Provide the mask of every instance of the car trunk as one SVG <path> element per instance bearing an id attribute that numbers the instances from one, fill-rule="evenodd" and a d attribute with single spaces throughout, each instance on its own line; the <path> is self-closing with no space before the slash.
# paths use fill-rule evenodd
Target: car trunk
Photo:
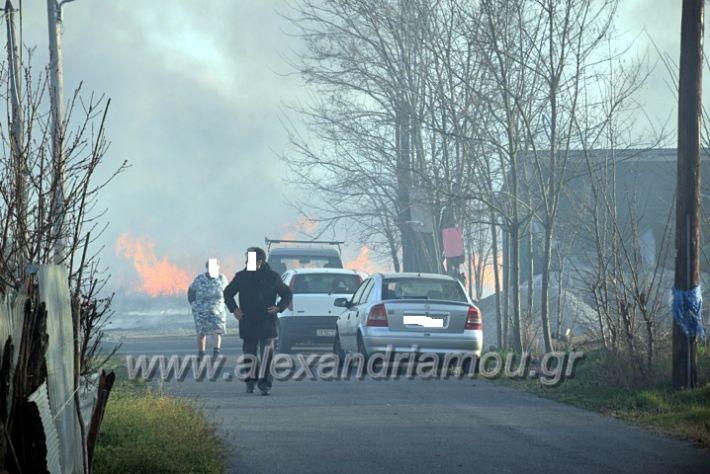
<path id="1" fill-rule="evenodd" d="M 292 313 L 295 316 L 337 316 L 343 312 L 343 308 L 334 306 L 334 302 L 336 298 L 350 298 L 352 294 L 341 294 L 339 293 L 325 294 L 318 293 L 312 294 L 305 293 L 301 294 L 293 294 Z"/>
<path id="2" fill-rule="evenodd" d="M 416 333 L 463 333 L 470 306 L 466 303 L 445 301 L 416 299 L 409 299 L 405 300 L 392 300 L 384 302 L 387 314 L 388 325 L 391 330 Z"/>

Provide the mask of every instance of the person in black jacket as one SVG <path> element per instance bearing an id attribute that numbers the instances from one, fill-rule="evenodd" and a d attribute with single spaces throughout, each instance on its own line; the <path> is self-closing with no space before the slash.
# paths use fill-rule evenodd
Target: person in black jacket
<path id="1" fill-rule="evenodd" d="M 229 310 L 239 322 L 239 333 L 243 341 L 243 353 L 252 355 L 263 354 L 261 363 L 266 365 L 265 370 L 265 377 L 257 381 L 252 378 L 247 378 L 247 393 L 253 393 L 255 381 L 263 395 L 268 395 L 272 385 L 272 378 L 270 372 L 271 356 L 274 350 L 274 339 L 277 335 L 277 314 L 284 311 L 292 302 L 292 292 L 283 282 L 279 274 L 271 269 L 266 262 L 266 254 L 263 249 L 256 247 L 250 247 L 247 251 L 247 268 L 236 273 L 233 279 L 225 288 L 223 292 L 225 302 Z M 248 270 L 249 252 L 254 252 L 256 261 L 256 270 Z M 239 306 L 235 301 L 235 297 L 239 293 Z M 278 304 L 275 300 L 280 297 Z"/>

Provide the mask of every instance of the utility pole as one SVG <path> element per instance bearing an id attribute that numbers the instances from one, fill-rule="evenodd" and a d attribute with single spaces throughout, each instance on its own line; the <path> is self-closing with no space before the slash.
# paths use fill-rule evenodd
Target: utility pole
<path id="1" fill-rule="evenodd" d="M 701 94 L 702 62 L 703 14 L 704 0 L 684 0 L 682 4 L 680 67 L 679 78 L 678 137 L 676 224 L 676 250 L 674 300 L 674 315 L 672 345 L 672 381 L 674 389 L 695 387 L 697 380 L 695 337 L 695 325 L 699 316 L 702 300 L 699 287 L 700 197 L 700 187 L 701 171 L 700 166 L 699 133 L 702 99 Z"/>
<path id="2" fill-rule="evenodd" d="M 55 264 L 60 264 L 64 262 L 66 253 L 65 236 L 65 215 L 64 150 L 63 144 L 64 138 L 64 106 L 62 60 L 61 47 L 61 5 L 55 0 L 47 0 L 49 44 L 49 59 L 50 77 L 49 88 L 51 108 L 52 151 L 53 185 L 52 234 L 55 239 L 53 251 L 53 259 Z"/>
<path id="3" fill-rule="evenodd" d="M 11 108 L 10 147 L 14 165 L 16 202 L 15 203 L 15 213 L 16 225 L 15 242 L 18 258 L 18 278 L 23 279 L 25 267 L 29 262 L 29 249 L 27 227 L 27 212 L 28 200 L 26 183 L 28 174 L 27 167 L 27 158 L 24 147 L 24 117 L 22 103 L 22 77 L 21 40 L 18 46 L 16 30 L 16 11 L 11 0 L 6 0 L 4 10 L 6 20 L 9 88 Z"/>

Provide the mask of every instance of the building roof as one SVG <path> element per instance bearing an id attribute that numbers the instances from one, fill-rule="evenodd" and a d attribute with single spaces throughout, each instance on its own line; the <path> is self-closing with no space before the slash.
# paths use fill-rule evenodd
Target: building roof
<path id="1" fill-rule="evenodd" d="M 628 148 L 626 149 L 594 149 L 588 150 L 572 149 L 568 151 L 570 161 L 582 161 L 587 153 L 592 160 L 599 161 L 605 159 L 609 159 L 613 156 L 617 163 L 632 162 L 676 162 L 678 152 L 676 148 Z M 526 151 L 521 151 L 520 155 L 523 159 L 535 156 L 533 151 L 528 150 Z M 701 149 L 701 158 L 710 158 L 710 149 Z M 543 156 L 550 153 L 548 149 L 537 150 L 538 154 Z M 568 150 L 558 150 L 559 155 L 565 154 Z"/>

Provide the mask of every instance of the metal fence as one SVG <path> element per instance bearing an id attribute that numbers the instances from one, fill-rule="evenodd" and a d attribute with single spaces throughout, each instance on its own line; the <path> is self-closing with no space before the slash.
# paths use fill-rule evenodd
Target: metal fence
<path id="1" fill-rule="evenodd" d="M 0 366 L 9 365 L 9 372 L 2 375 L 7 379 L 3 385 L 7 386 L 6 399 L 12 401 L 15 371 L 22 369 L 22 363 L 17 366 L 22 344 L 28 346 L 28 336 L 37 338 L 37 334 L 24 334 L 28 326 L 26 319 L 32 316 L 24 309 L 32 291 L 46 309 L 46 350 L 44 354 L 46 365 L 46 378 L 25 400 L 36 405 L 42 427 L 46 449 L 46 468 L 51 473 L 86 473 L 88 469 L 86 446 L 86 437 L 96 398 L 96 384 L 84 381 L 76 388 L 74 329 L 67 273 L 64 267 L 44 264 L 34 278 L 34 284 L 29 281 L 23 292 L 4 295 L 0 302 L 0 342 L 4 348 L 9 337 L 13 346 L 10 365 L 2 360 L 3 354 L 0 350 Z M 8 403 L 7 420 L 12 418 L 11 408 L 18 404 Z M 5 450 L 5 456 L 15 454 L 10 445 Z"/>

